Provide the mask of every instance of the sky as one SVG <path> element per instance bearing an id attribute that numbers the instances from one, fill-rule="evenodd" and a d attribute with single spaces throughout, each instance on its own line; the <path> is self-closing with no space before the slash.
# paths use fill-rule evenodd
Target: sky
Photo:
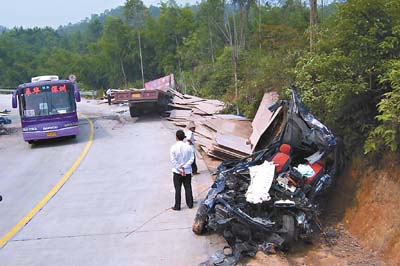
<path id="1" fill-rule="evenodd" d="M 81 21 L 93 14 L 98 14 L 102 13 L 107 9 L 112 9 L 124 4 L 126 0 L 0 0 L 0 25 L 8 28 L 19 27 L 21 26 L 25 28 L 42 27 L 49 26 L 55 28 L 66 25 L 71 22 L 73 24 Z M 177 4 L 183 6 L 187 3 L 194 4 L 201 1 L 199 0 L 176 0 Z M 148 6 L 153 5 L 158 6 L 161 0 L 142 0 L 145 5 Z"/>

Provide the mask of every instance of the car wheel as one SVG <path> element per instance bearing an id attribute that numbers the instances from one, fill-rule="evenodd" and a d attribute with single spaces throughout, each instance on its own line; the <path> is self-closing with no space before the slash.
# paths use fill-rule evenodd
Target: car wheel
<path id="1" fill-rule="evenodd" d="M 289 215 L 283 215 L 282 218 L 282 228 L 285 233 L 284 233 L 281 235 L 284 239 L 284 247 L 286 248 L 290 248 L 294 243 L 297 239 L 297 234 L 295 218 L 293 216 Z"/>
<path id="2" fill-rule="evenodd" d="M 200 235 L 201 235 L 205 232 L 205 228 L 207 223 L 208 213 L 208 209 L 206 205 L 202 204 L 201 204 L 198 209 L 192 226 L 192 230 L 195 234 Z"/>

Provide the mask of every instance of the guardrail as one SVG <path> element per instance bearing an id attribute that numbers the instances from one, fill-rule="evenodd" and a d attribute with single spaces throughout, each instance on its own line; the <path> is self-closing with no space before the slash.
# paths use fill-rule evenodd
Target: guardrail
<path id="1" fill-rule="evenodd" d="M 97 91 L 80 91 L 80 94 L 86 96 L 92 96 L 93 99 L 96 98 L 97 94 Z"/>
<path id="2" fill-rule="evenodd" d="M 16 88 L 2 88 L 1 90 L 0 88 L 0 93 L 7 93 L 12 94 L 15 89 Z"/>

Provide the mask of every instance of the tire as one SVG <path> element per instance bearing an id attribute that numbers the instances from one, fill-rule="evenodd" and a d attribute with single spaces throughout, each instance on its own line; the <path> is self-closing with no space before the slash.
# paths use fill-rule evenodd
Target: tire
<path id="1" fill-rule="evenodd" d="M 136 117 L 140 114 L 139 113 L 137 109 L 133 107 L 129 107 L 130 115 L 132 117 Z"/>
<path id="2" fill-rule="evenodd" d="M 27 140 L 28 144 L 33 144 L 35 142 L 32 140 L 28 140 L 28 142 Z"/>
<path id="3" fill-rule="evenodd" d="M 192 230 L 195 234 L 200 235 L 202 235 L 205 231 L 206 226 L 207 222 L 208 214 L 207 215 L 208 210 L 207 206 L 203 204 L 201 204 L 198 209 L 192 226 Z"/>
<path id="4" fill-rule="evenodd" d="M 294 244 L 297 239 L 297 231 L 295 219 L 292 215 L 283 215 L 282 218 L 282 228 L 285 233 L 284 233 L 280 236 L 283 237 L 284 241 L 283 245 L 284 245 L 285 248 L 290 248 Z"/>

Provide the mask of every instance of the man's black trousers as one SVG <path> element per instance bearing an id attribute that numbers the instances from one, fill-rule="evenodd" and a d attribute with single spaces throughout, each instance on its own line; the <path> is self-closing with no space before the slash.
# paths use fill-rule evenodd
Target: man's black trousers
<path id="1" fill-rule="evenodd" d="M 175 203 L 174 208 L 179 210 L 180 209 L 181 201 L 181 191 L 182 183 L 185 189 L 185 195 L 186 203 L 189 208 L 193 208 L 193 199 L 191 183 L 191 174 L 187 174 L 186 176 L 181 176 L 180 174 L 174 173 L 173 174 L 173 181 L 175 189 Z"/>
<path id="2" fill-rule="evenodd" d="M 194 158 L 194 160 L 191 166 L 192 168 L 192 173 L 197 174 L 198 172 L 198 170 L 196 162 L 196 158 Z"/>

